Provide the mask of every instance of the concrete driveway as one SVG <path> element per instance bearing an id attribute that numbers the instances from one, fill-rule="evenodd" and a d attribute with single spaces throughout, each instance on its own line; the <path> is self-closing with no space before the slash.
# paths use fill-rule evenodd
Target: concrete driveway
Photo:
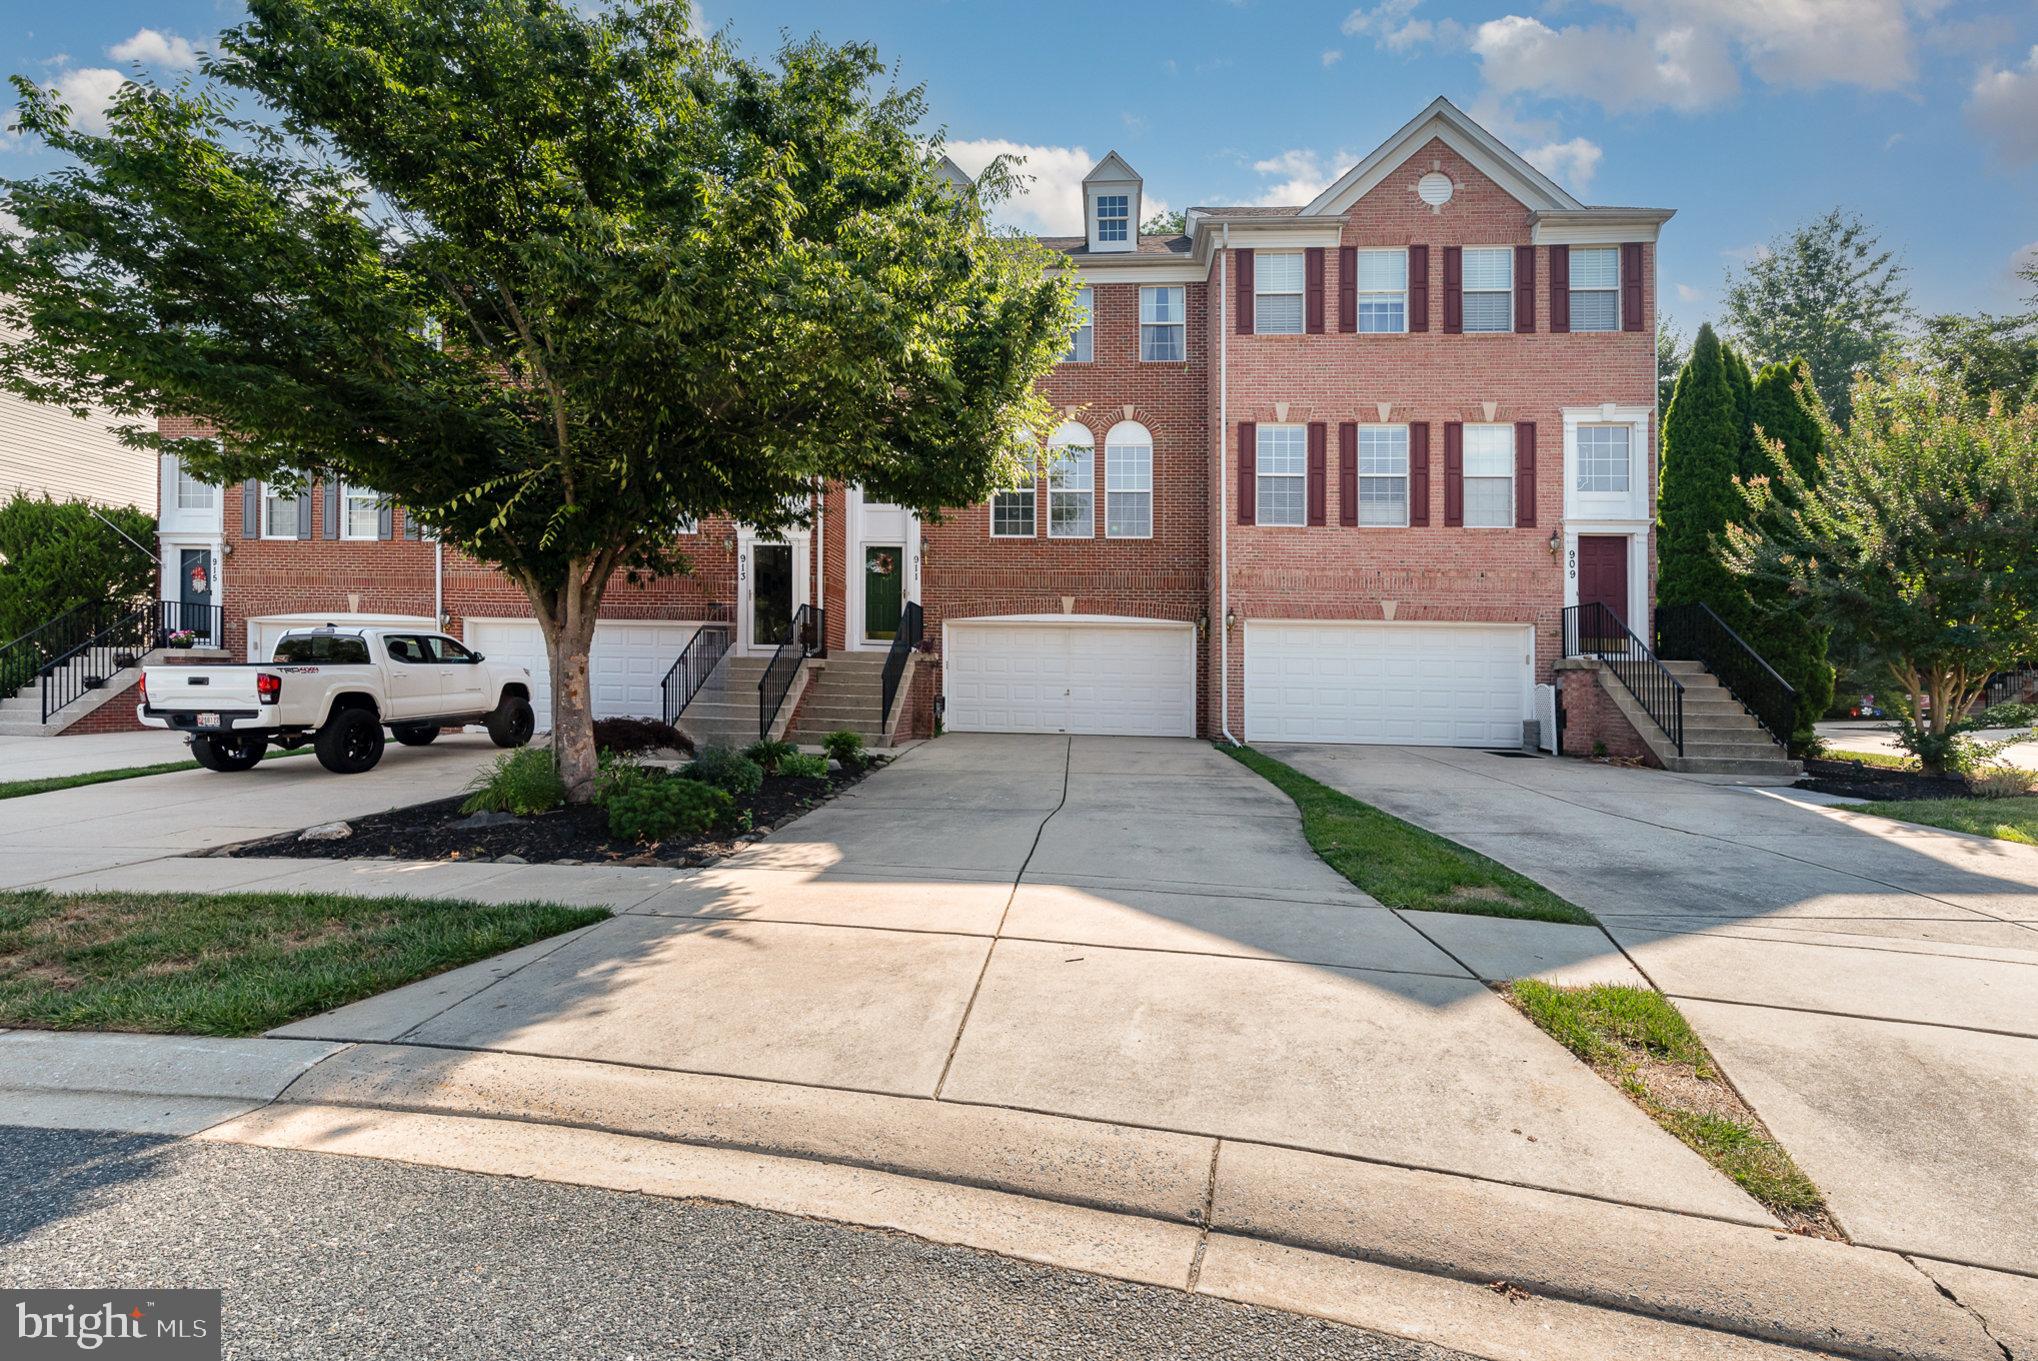
<path id="1" fill-rule="evenodd" d="M 2038 849 L 1821 809 L 1764 791 L 1575 761 L 1510 759 L 1475 751 L 1272 745 L 1267 752 L 1356 797 L 1495 857 L 1597 914 L 1624 952 L 1688 1014 L 1744 1094 L 1827 1194 L 1837 1216 L 1855 1241 L 1960 1262 L 2038 1274 Z"/>

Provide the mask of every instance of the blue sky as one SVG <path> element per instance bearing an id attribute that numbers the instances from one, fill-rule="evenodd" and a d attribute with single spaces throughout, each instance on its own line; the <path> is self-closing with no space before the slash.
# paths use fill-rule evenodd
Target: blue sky
<path id="1" fill-rule="evenodd" d="M 1920 310 L 2015 310 L 2030 291 L 2012 277 L 2012 261 L 2038 250 L 2038 7 L 2022 0 L 1367 0 L 1359 5 L 1288 0 L 1172 0 L 1166 5 L 999 4 L 981 0 L 702 0 L 705 21 L 762 54 L 785 32 L 875 41 L 903 84 L 925 84 L 932 116 L 969 168 L 996 151 L 1025 151 L 1036 192 L 1011 212 L 1032 229 L 1071 230 L 1077 180 L 1102 153 L 1115 147 L 1145 176 L 1149 203 L 1302 202 L 1438 94 L 1448 95 L 1589 202 L 1676 207 L 1663 239 L 1663 307 L 1688 330 L 1716 311 L 1724 272 L 1787 227 L 1837 204 L 1859 211 L 1904 258 Z M 226 0 L 115 0 L 63 7 L 10 1 L 0 46 L 7 70 L 58 84 L 89 106 L 132 61 L 167 72 L 240 10 Z M 17 174 L 45 163 L 21 142 L 0 145 L 0 172 Z"/>

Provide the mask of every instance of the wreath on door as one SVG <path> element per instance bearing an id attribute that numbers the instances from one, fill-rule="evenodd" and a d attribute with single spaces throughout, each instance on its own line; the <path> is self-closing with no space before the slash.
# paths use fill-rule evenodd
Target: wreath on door
<path id="1" fill-rule="evenodd" d="M 870 559 L 870 567 L 873 574 L 880 577 L 891 576 L 897 567 L 894 555 L 888 552 L 879 552 Z"/>

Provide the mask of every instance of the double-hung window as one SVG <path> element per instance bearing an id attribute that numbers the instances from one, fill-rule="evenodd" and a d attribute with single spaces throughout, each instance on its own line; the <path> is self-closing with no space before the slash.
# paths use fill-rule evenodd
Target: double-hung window
<path id="1" fill-rule="evenodd" d="M 1032 454 L 1030 450 L 1021 453 L 1028 465 L 1028 472 L 1020 484 L 994 493 L 990 502 L 990 533 L 993 538 L 1033 538 L 1036 534 L 1036 481 Z"/>
<path id="2" fill-rule="evenodd" d="M 1256 495 L 1255 516 L 1257 524 L 1271 526 L 1303 526 L 1306 521 L 1307 426 L 1260 424 L 1256 431 L 1255 487 Z"/>
<path id="3" fill-rule="evenodd" d="M 1511 331 L 1513 322 L 1513 249 L 1509 247 L 1468 248 L 1462 250 L 1462 329 L 1466 333 Z"/>
<path id="4" fill-rule="evenodd" d="M 1145 286 L 1140 289 L 1140 359 L 1149 362 L 1178 362 L 1185 359 L 1185 325 L 1184 288 L 1177 286 Z"/>
<path id="5" fill-rule="evenodd" d="M 1106 438 L 1106 536 L 1112 538 L 1151 538 L 1153 530 L 1152 436 L 1142 424 L 1126 421 L 1114 426 Z"/>
<path id="6" fill-rule="evenodd" d="M 1079 323 L 1063 362 L 1087 363 L 1092 361 L 1094 345 L 1093 288 L 1086 286 L 1078 290 L 1076 303 L 1079 316 Z"/>
<path id="7" fill-rule="evenodd" d="M 1094 447 L 1092 437 L 1086 428 L 1072 423 L 1059 428 L 1050 442 L 1048 475 L 1048 533 L 1050 538 L 1089 538 L 1094 536 Z"/>
<path id="8" fill-rule="evenodd" d="M 1254 264 L 1254 330 L 1261 334 L 1301 334 L 1304 329 L 1304 257 L 1302 252 L 1257 252 Z"/>
<path id="9" fill-rule="evenodd" d="M 381 509 L 381 498 L 373 491 L 345 484 L 340 497 L 342 520 L 340 537 L 350 540 L 374 540 L 380 537 Z"/>
<path id="10" fill-rule="evenodd" d="M 1580 425 L 1577 430 L 1577 491 L 1587 493 L 1628 493 L 1631 488 L 1631 439 L 1633 427 L 1625 424 Z"/>
<path id="11" fill-rule="evenodd" d="M 1409 433 L 1406 425 L 1361 425 L 1358 430 L 1358 521 L 1361 526 L 1392 527 L 1407 526 L 1409 518 Z"/>
<path id="12" fill-rule="evenodd" d="M 299 495 L 296 490 L 278 487 L 265 483 L 261 486 L 261 538 L 294 539 L 299 536 Z"/>
<path id="13" fill-rule="evenodd" d="M 1570 327 L 1572 331 L 1612 331 L 1619 328 L 1621 320 L 1619 264 L 1620 251 L 1617 246 L 1574 247 L 1569 250 L 1569 297 Z"/>
<path id="14" fill-rule="evenodd" d="M 1097 199 L 1097 234 L 1099 242 L 1123 242 L 1129 239 L 1130 225 L 1130 195 L 1100 195 Z"/>
<path id="15" fill-rule="evenodd" d="M 1468 424 L 1463 427 L 1463 524 L 1468 527 L 1511 527 L 1514 522 L 1514 428 L 1506 424 Z"/>
<path id="16" fill-rule="evenodd" d="M 1406 249 L 1361 249 L 1356 252 L 1357 278 L 1358 330 L 1363 333 L 1399 333 L 1407 330 L 1408 263 Z"/>

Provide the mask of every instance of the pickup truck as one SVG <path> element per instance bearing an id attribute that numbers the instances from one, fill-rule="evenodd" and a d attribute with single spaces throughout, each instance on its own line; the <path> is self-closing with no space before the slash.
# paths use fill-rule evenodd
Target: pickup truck
<path id="1" fill-rule="evenodd" d="M 360 773 L 375 767 L 385 750 L 384 727 L 404 746 L 431 744 L 443 727 L 483 722 L 497 747 L 523 747 L 533 735 L 532 679 L 527 668 L 494 664 L 454 639 L 438 633 L 374 628 L 343 630 L 329 626 L 283 634 L 269 661 L 205 666 L 147 666 L 143 670 L 137 716 L 144 726 L 188 733 L 194 759 L 213 771 L 245 771 L 259 762 L 271 744 L 288 751 L 311 743 L 323 767 L 336 773 Z"/>

